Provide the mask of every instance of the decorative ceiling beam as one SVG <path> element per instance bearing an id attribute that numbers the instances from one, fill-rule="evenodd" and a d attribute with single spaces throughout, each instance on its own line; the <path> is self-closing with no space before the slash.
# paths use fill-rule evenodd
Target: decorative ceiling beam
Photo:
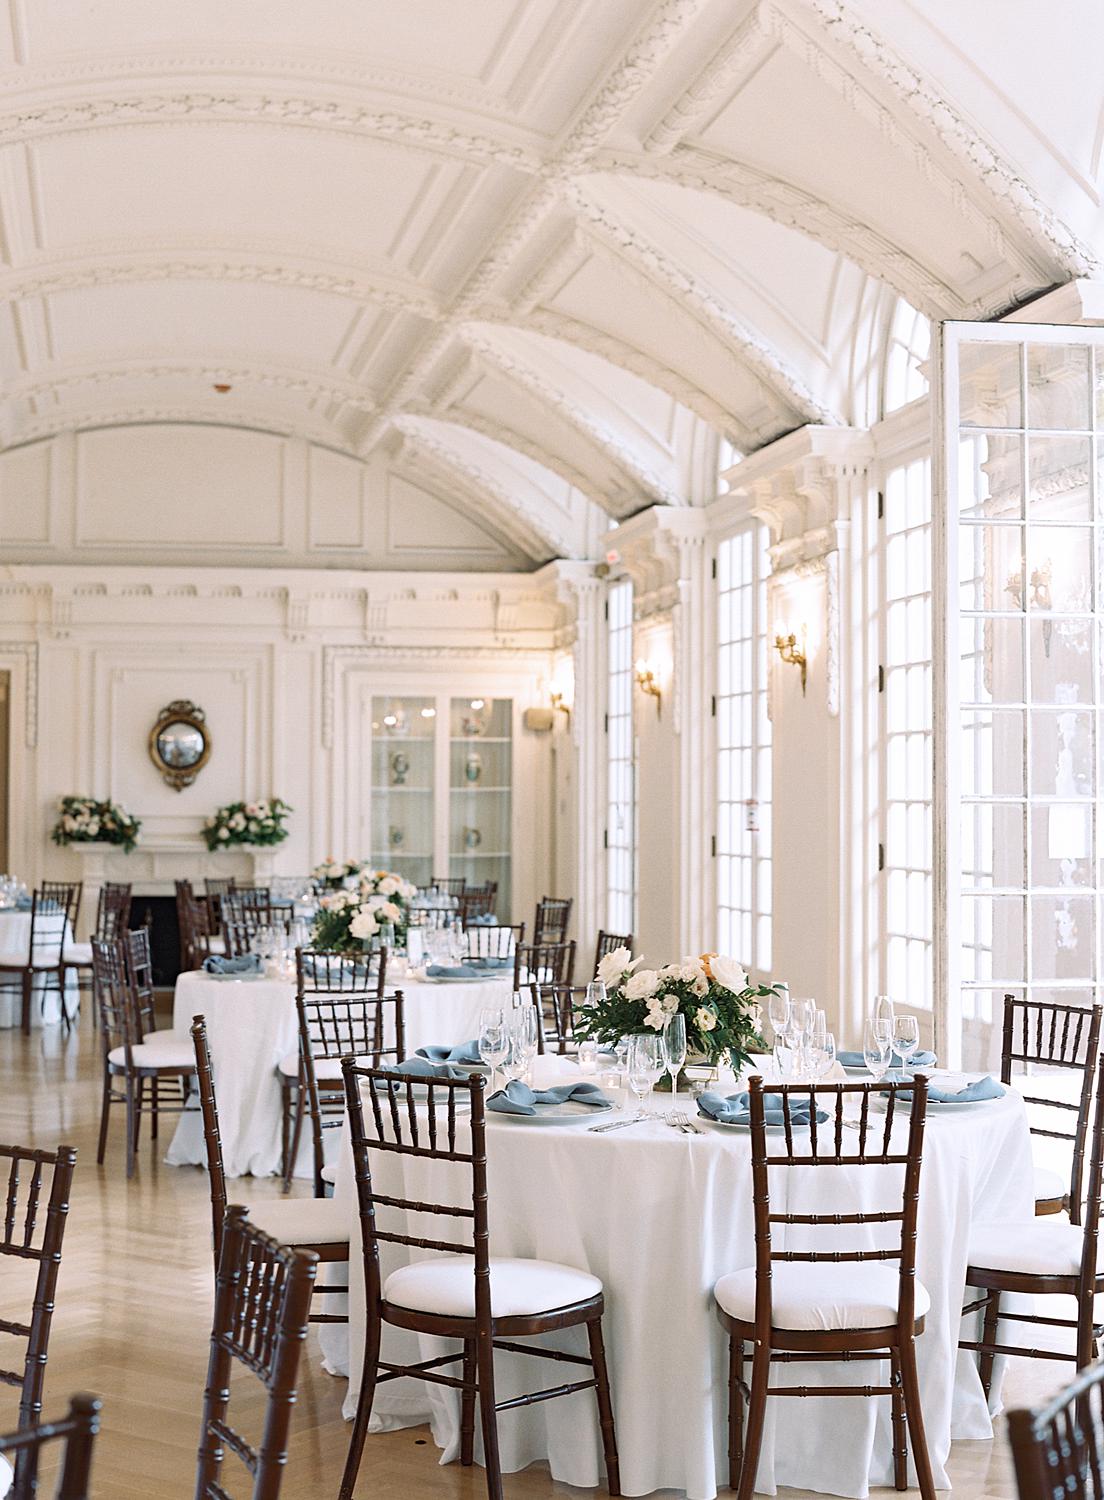
<path id="1" fill-rule="evenodd" d="M 329 424 L 304 413 L 291 422 L 255 405 L 243 404 L 213 408 L 197 402 L 159 403 L 152 400 L 123 405 L 108 403 L 56 409 L 43 415 L 14 422 L 4 436 L 0 451 L 47 439 L 65 432 L 80 432 L 113 427 L 166 424 L 228 427 L 234 429 L 267 432 L 276 436 L 302 438 L 316 445 L 358 458 L 356 448 Z"/>

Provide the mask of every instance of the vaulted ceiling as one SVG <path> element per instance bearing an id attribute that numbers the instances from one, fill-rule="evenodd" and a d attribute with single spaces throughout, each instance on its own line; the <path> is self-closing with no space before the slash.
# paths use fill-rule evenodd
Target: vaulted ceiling
<path id="1" fill-rule="evenodd" d="M 921 0 L 372 0 L 11 0 L 0 23 L 0 444 L 10 449 L 63 431 L 164 422 L 228 425 L 294 435 L 368 462 L 382 452 L 415 466 L 453 506 L 471 511 L 530 558 L 591 554 L 604 529 L 650 504 L 700 504 L 713 495 L 718 436 L 747 453 L 801 424 L 855 421 L 855 347 L 899 294 L 929 316 L 989 317 L 1055 283 L 1100 273 L 1101 14 L 1085 0 L 1057 8 L 1032 0 L 985 6 Z"/>

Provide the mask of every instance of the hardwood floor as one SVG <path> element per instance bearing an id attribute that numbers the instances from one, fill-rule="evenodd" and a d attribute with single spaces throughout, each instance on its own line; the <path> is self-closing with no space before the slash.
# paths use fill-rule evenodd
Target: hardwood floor
<path id="1" fill-rule="evenodd" d="M 207 1179 L 202 1170 L 165 1167 L 145 1130 L 137 1173 L 129 1185 L 123 1173 L 122 1112 L 116 1109 L 105 1166 L 95 1166 L 100 1068 L 99 1046 L 86 1020 L 66 1043 L 55 1026 L 25 1039 L 16 1031 L 0 1031 L 0 1140 L 46 1148 L 72 1143 L 79 1154 L 46 1381 L 46 1412 L 61 1412 L 70 1393 L 88 1389 L 104 1398 L 104 1418 L 93 1470 L 94 1495 L 115 1500 L 167 1500 L 192 1494 L 213 1285 Z M 284 1500 L 313 1500 L 336 1496 L 347 1443 L 347 1428 L 339 1413 L 346 1383 L 323 1373 L 313 1333 L 303 1363 Z M 486 1492 L 481 1468 L 440 1467 L 427 1428 L 369 1438 L 357 1496 L 480 1500 Z M 966 1498 L 1015 1496 L 1003 1433 L 995 1443 L 957 1443 L 950 1468 L 955 1491 Z M 1068 1368 L 1022 1364 L 1006 1387 L 1014 1403 L 1037 1399 L 1064 1379 Z M 554 1483 L 541 1466 L 505 1478 L 511 1498 L 593 1494 Z M 25 1316 L 28 1305 L 18 1278 L 5 1264 L 0 1285 L 0 1315 Z M 262 1406 L 254 1382 L 243 1382 L 235 1419 L 253 1435 Z M 246 1204 L 279 1193 L 276 1180 L 236 1179 L 231 1197 Z M 225 1470 L 231 1495 L 246 1495 L 244 1469 L 229 1459 Z M 10 1391 L 0 1426 L 14 1426 L 16 1404 Z M 162 1132 L 162 1149 L 175 1123 L 170 1117 Z M 5 1339 L 0 1362 L 9 1363 Z"/>

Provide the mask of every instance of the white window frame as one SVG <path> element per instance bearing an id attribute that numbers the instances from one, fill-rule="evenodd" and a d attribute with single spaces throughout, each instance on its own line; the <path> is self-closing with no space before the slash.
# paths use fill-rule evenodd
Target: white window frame
<path id="1" fill-rule="evenodd" d="M 631 578 L 615 579 L 608 588 L 606 602 L 606 747 L 605 770 L 606 795 L 605 860 L 605 931 L 637 934 L 638 925 L 638 876 L 636 741 L 633 698 L 634 676 L 634 592 Z"/>

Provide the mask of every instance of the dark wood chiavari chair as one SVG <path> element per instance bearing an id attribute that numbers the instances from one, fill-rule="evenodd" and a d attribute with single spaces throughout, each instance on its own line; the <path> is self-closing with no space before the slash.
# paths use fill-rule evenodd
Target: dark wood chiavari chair
<path id="1" fill-rule="evenodd" d="M 382 947 L 370 954 L 353 955 L 343 952 L 308 948 L 296 951 L 297 993 L 305 996 L 339 994 L 354 996 L 373 993 L 380 999 L 385 993 L 389 949 Z M 301 1140 L 304 1102 L 304 1080 L 300 1044 L 281 1060 L 277 1070 L 282 1090 L 282 1133 L 281 1144 L 283 1192 L 289 1192 Z M 323 1167 L 324 1181 L 331 1182 L 330 1169 Z M 323 1071 L 332 1071 L 327 1064 Z"/>
<path id="2" fill-rule="evenodd" d="M 545 896 L 541 898 L 536 908 L 533 936 L 534 943 L 541 944 L 562 943 L 566 942 L 573 902 L 571 898 L 553 898 Z"/>
<path id="3" fill-rule="evenodd" d="M 538 1050 L 542 1053 L 550 1051 L 565 1055 L 574 1046 L 574 1022 L 576 1007 L 586 999 L 586 986 L 551 984 L 540 984 L 535 982 L 530 985 L 530 992 L 539 1017 L 538 1034 Z"/>
<path id="4" fill-rule="evenodd" d="M 348 1263 L 349 1257 L 350 1218 L 354 1210 L 348 1201 L 329 1198 L 265 1200 L 251 1214 L 256 1227 L 280 1243 L 314 1253 L 322 1263 Z M 214 1263 L 217 1274 L 222 1248 L 227 1196 L 215 1086 L 204 1017 L 196 1016 L 190 1029 L 195 1061 L 212 1207 Z M 349 1285 L 315 1284 L 313 1296 L 347 1294 Z M 312 1312 L 310 1322 L 347 1322 L 346 1316 Z"/>
<path id="5" fill-rule="evenodd" d="M 3 1219 L 0 1225 L 0 1255 L 25 1263 L 37 1263 L 29 1323 L 0 1321 L 0 1332 L 27 1342 L 22 1372 L 0 1369 L 0 1383 L 20 1389 L 18 1429 L 21 1433 L 40 1424 L 49 1342 L 76 1155 L 75 1149 L 64 1145 L 51 1152 L 16 1146 L 0 1145 L 0 1164 L 8 1164 Z M 33 1495 L 37 1464 L 37 1450 L 25 1447 L 16 1460 L 16 1489 Z M 49 1191 L 45 1201 L 45 1215 L 41 1214 L 44 1190 Z"/>
<path id="6" fill-rule="evenodd" d="M 534 983 L 560 985 L 571 985 L 574 973 L 576 945 L 573 939 L 570 943 L 529 943 L 516 945 L 514 957 L 514 990 L 518 991 L 524 986 Z"/>
<path id="7" fill-rule="evenodd" d="M 128 883 L 106 882 L 100 888 L 97 900 L 97 912 L 93 935 L 104 942 L 124 938 L 128 929 L 132 899 L 132 885 Z M 66 964 L 76 969 L 81 989 L 91 989 L 91 944 L 74 941 L 66 943 L 64 951 Z"/>
<path id="8" fill-rule="evenodd" d="M 1094 1321 L 1095 1298 L 1104 1288 L 1104 1273 L 1097 1268 L 1104 1175 L 1104 1058 L 1101 1054 L 1094 1069 L 1095 1099 L 1090 1138 L 1090 1160 L 1086 1200 L 1077 1222 L 1057 1222 L 1052 1216 L 1038 1217 L 1028 1223 L 977 1225 L 971 1229 L 965 1286 L 981 1290 L 983 1295 L 963 1308 L 963 1316 L 984 1310 L 981 1340 L 960 1340 L 959 1347 L 979 1353 L 979 1374 L 987 1396 L 991 1385 L 993 1357 L 1006 1354 L 1039 1359 L 1073 1360 L 1080 1371 L 1094 1360 L 1104 1329 Z M 1006 1344 L 999 1341 L 1000 1321 L 1075 1329 L 1075 1354 Z M 1076 1299 L 1076 1318 L 1064 1320 L 1050 1315 L 1003 1310 L 1000 1303 L 1004 1293 L 1024 1293 L 1037 1296 L 1066 1295 Z"/>
<path id="9" fill-rule="evenodd" d="M 466 928 L 475 918 L 494 915 L 495 893 L 487 890 L 476 890 L 468 889 L 458 897 L 458 911 L 462 923 Z"/>
<path id="10" fill-rule="evenodd" d="M 603 929 L 598 932 L 595 954 L 593 973 L 597 974 L 600 962 L 604 957 L 620 948 L 625 948 L 631 955 L 633 944 L 633 937 L 632 933 L 620 935 L 608 932 Z"/>
<path id="11" fill-rule="evenodd" d="M 271 892 L 265 887 L 244 887 L 236 885 L 233 889 L 223 893 L 221 897 L 222 919 L 224 926 L 231 923 L 255 927 L 272 924 L 274 908 Z M 283 907 L 277 907 L 277 914 L 282 917 L 284 913 Z"/>
<path id="12" fill-rule="evenodd" d="M 225 951 L 221 936 L 213 934 L 210 927 L 209 911 L 206 902 L 196 897 L 190 882 L 177 880 L 175 884 L 178 926 L 180 945 L 181 971 L 188 971 L 200 968 L 204 959 L 212 953 L 220 953 Z"/>
<path id="13" fill-rule="evenodd" d="M 224 879 L 206 878 L 204 884 L 206 899 L 209 915 L 211 932 L 220 932 L 223 924 L 222 899 L 226 894 L 237 890 L 237 883 L 234 877 Z"/>
<path id="14" fill-rule="evenodd" d="M 447 877 L 433 876 L 429 887 L 443 894 L 458 897 L 464 895 L 467 888 L 467 881 L 465 877 Z"/>
<path id="15" fill-rule="evenodd" d="M 283 915 L 277 915 L 269 923 L 238 922 L 227 919 L 223 924 L 224 950 L 227 956 L 236 957 L 248 954 L 252 951 L 252 945 L 262 926 L 283 931 L 285 938 L 289 931 L 289 924 Z"/>
<path id="16" fill-rule="evenodd" d="M 907 1488 L 907 1425 L 922 1500 L 934 1500 L 935 1493 L 926 1443 L 916 1367 L 915 1340 L 922 1333 L 930 1299 L 915 1277 L 916 1230 L 928 1086 L 922 1074 L 905 1084 L 838 1084 L 770 1086 L 783 1099 L 784 1147 L 775 1155 L 768 1150 L 761 1076 L 750 1078 L 751 1151 L 756 1265 L 721 1278 L 714 1289 L 718 1316 L 730 1339 L 729 1483 L 741 1500 L 751 1500 L 757 1472 L 768 1396 L 891 1396 L 895 1487 Z M 771 1213 L 770 1173 L 793 1169 L 885 1167 L 901 1167 L 904 1181 L 892 1208 L 839 1214 Z M 772 1364 L 834 1361 L 890 1361 L 890 1384 L 769 1388 Z M 832 1228 L 878 1225 L 899 1226 L 889 1247 L 841 1250 L 778 1250 L 771 1239 L 777 1224 Z M 796 1150 L 790 1102 L 808 1106 L 812 1122 Z M 907 1117 L 908 1137 L 904 1150 L 892 1140 L 893 1124 Z M 856 1132 L 846 1123 L 845 1102 L 860 1099 Z M 751 1386 L 743 1381 L 746 1343 L 753 1345 Z M 814 1305 L 831 1314 L 831 1328 L 810 1313 Z M 870 1111 L 873 1096 L 884 1098 L 884 1117 Z M 819 1268 L 830 1276 L 833 1286 L 820 1292 Z M 747 1430 L 744 1434 L 743 1399 L 748 1403 Z M 824 1123 L 817 1120 L 819 1105 L 829 1114 Z M 882 1263 L 897 1260 L 896 1275 Z"/>
<path id="17" fill-rule="evenodd" d="M 143 1011 L 127 957 L 128 944 L 117 942 L 104 943 L 93 939 L 93 992 L 98 1009 L 103 1057 L 103 1081 L 97 1163 L 102 1166 L 106 1150 L 111 1105 L 122 1104 L 126 1109 L 126 1175 L 129 1180 L 134 1172 L 147 1080 L 151 1086 L 151 1140 L 157 1141 L 159 1113 L 181 1113 L 187 1106 L 195 1066 L 189 1042 L 167 1033 L 157 1040 L 143 1031 Z M 130 936 L 136 940 L 136 952 L 140 952 L 143 928 Z"/>
<path id="18" fill-rule="evenodd" d="M 310 1118 L 315 1194 L 323 1197 L 326 1188 L 324 1144 L 326 1131 L 342 1127 L 344 1120 L 344 1089 L 340 1062 L 346 1055 L 369 1060 L 377 1068 L 386 1058 L 398 1062 L 404 1058 L 405 1036 L 402 990 L 387 992 L 365 988 L 367 976 L 359 981 L 361 989 L 352 988 L 358 981 L 354 972 L 347 987 L 320 988 L 317 975 L 298 987 L 297 1004 L 299 1024 L 299 1109 L 288 1163 L 294 1168 L 302 1118 Z"/>
<path id="19" fill-rule="evenodd" d="M 18 983 L 21 995 L 21 1027 L 25 1036 L 30 1034 L 33 993 L 38 990 L 40 1007 L 44 1010 L 46 995 L 52 988 L 58 992 L 62 1019 L 67 1033 L 71 1029 L 73 1018 L 69 1012 L 66 999 L 66 984 L 69 966 L 65 958 L 65 947 L 73 938 L 81 888 L 79 883 L 45 882 L 33 892 L 29 943 L 25 953 L 0 955 L 0 985 L 5 984 L 5 976 L 12 976 L 8 983 Z"/>
<path id="20" fill-rule="evenodd" d="M 493 959 L 512 963 L 517 946 L 525 942 L 525 924 L 494 924 L 480 923 L 467 928 L 464 934 L 465 954 L 468 959 Z"/>
<path id="21" fill-rule="evenodd" d="M 487 1489 L 490 1500 L 502 1500 L 497 1411 L 588 1389 L 596 1391 L 610 1496 L 620 1495 L 618 1456 L 602 1334 L 603 1288 L 597 1277 L 573 1267 L 523 1259 L 497 1260 L 490 1255 L 483 1077 L 430 1083 L 363 1066 L 346 1057 L 343 1072 L 365 1260 L 366 1332 L 361 1387 L 340 1497 L 349 1500 L 353 1494 L 377 1384 L 408 1375 L 462 1390 L 460 1464 L 473 1463 L 475 1408 L 480 1407 Z M 455 1202 L 420 1203 L 373 1184 L 372 1153 L 458 1164 Z M 494 1381 L 494 1349 L 588 1367 L 588 1378 L 496 1403 Z M 405 1366 L 379 1359 L 383 1324 L 462 1342 L 462 1351 Z M 449 1239 L 423 1238 L 385 1228 L 380 1210 L 444 1218 L 453 1228 Z M 587 1328 L 588 1358 L 515 1341 L 583 1324 Z M 380 1244 L 405 1246 L 435 1252 L 434 1259 L 413 1261 L 381 1279 Z M 440 1367 L 461 1363 L 461 1378 L 440 1373 Z M 470 1280 L 459 1257 L 471 1258 Z M 465 1220 L 471 1227 L 470 1241 L 461 1234 Z M 458 1112 L 458 1101 L 468 1106 L 470 1116 Z"/>
<path id="22" fill-rule="evenodd" d="M 38 1424 L 34 1428 L 0 1436 L 0 1454 L 14 1454 L 17 1468 L 21 1463 L 36 1472 L 43 1447 L 55 1442 L 64 1442 L 64 1450 L 54 1500 L 88 1500 L 90 1474 L 94 1441 L 99 1431 L 101 1400 L 91 1395 L 75 1395 L 70 1399 L 68 1414 L 63 1418 Z M 17 1480 L 8 1494 L 8 1500 L 33 1500 L 38 1486 Z M 32 1456 L 31 1462 L 24 1456 Z"/>
<path id="23" fill-rule="evenodd" d="M 298 1363 L 306 1339 L 310 1300 L 319 1262 L 312 1253 L 283 1246 L 250 1223 L 245 1207 L 230 1206 L 227 1211 L 216 1283 L 215 1306 L 198 1457 L 196 1500 L 227 1500 L 228 1492 L 221 1483 L 222 1464 L 226 1450 L 242 1461 L 252 1477 L 250 1500 L 277 1500 L 286 1466 L 291 1414 L 295 1404 Z M 267 1391 L 267 1407 L 260 1447 L 252 1446 L 228 1424 L 232 1372 L 235 1361 L 258 1377 Z"/>
<path id="24" fill-rule="evenodd" d="M 1068 1209 L 1072 1223 L 1079 1223 L 1083 1183 L 1084 1154 L 1092 1103 L 1094 1067 L 1100 1050 L 1101 1008 L 1058 1005 L 1018 999 L 1011 994 L 1004 996 L 1004 1018 L 1002 1040 L 1001 1080 L 1011 1085 L 1014 1065 L 1036 1065 L 1080 1073 L 1080 1085 L 1077 1102 L 1023 1094 L 1029 1110 L 1029 1129 L 1033 1135 L 1072 1143 L 1071 1173 L 1067 1181 L 1047 1169 L 1035 1168 L 1035 1214 L 1052 1215 Z M 1033 1122 L 1034 1107 L 1041 1107 L 1040 1115 L 1052 1109 L 1076 1115 L 1072 1130 L 1053 1129 L 1054 1117 L 1050 1115 L 1051 1129 Z"/>
<path id="25" fill-rule="evenodd" d="M 1007 1420 L 1019 1500 L 1101 1500 L 1104 1495 L 1104 1362 L 1084 1370 L 1042 1408 L 1009 1410 Z"/>

